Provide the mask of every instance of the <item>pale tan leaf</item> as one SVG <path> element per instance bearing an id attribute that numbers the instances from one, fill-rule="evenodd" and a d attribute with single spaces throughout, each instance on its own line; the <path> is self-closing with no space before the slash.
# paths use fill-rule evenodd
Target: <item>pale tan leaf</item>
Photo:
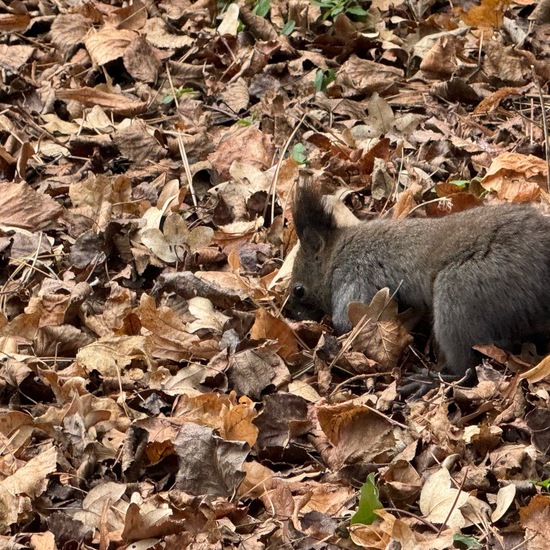
<path id="1" fill-rule="evenodd" d="M 110 27 L 105 27 L 96 31 L 89 32 L 84 41 L 87 49 L 94 63 L 98 65 L 102 65 L 119 58 L 123 56 L 126 50 L 132 41 L 138 38 L 138 34 L 133 31 L 124 29 L 118 29 Z"/>
<path id="2" fill-rule="evenodd" d="M 0 68 L 10 73 L 18 73 L 23 65 L 29 61 L 35 50 L 32 46 L 22 45 L 14 45 L 0 44 Z"/>
<path id="3" fill-rule="evenodd" d="M 221 22 L 218 28 L 218 32 L 222 35 L 226 34 L 236 36 L 239 22 L 239 7 L 237 3 L 232 3 L 227 6 L 225 13 Z"/>
<path id="4" fill-rule="evenodd" d="M 445 468 L 441 468 L 427 479 L 421 492 L 419 504 L 422 514 L 430 521 L 439 524 L 446 522 L 447 525 L 457 528 L 459 528 L 465 525 L 465 520 L 459 508 L 468 500 L 468 493 L 456 489 L 451 486 L 451 479 L 449 471 Z"/>
<path id="5" fill-rule="evenodd" d="M 46 490 L 48 481 L 47 476 L 56 470 L 57 456 L 57 452 L 56 448 L 52 446 L 39 454 L 30 460 L 12 475 L 0 482 L 1 487 L 14 495 L 19 495 L 24 493 L 30 497 L 34 498 L 40 495 Z"/>

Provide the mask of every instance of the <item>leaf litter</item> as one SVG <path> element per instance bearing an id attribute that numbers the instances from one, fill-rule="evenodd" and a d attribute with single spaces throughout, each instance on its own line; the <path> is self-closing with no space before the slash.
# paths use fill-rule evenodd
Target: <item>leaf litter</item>
<path id="1" fill-rule="evenodd" d="M 548 211 L 547 121 L 542 108 L 548 102 L 549 12 L 546 0 L 430 2 L 323 0 L 124 2 L 31 0 L 0 5 L 1 45 L 0 182 L 0 329 L 1 547 L 17 549 L 92 548 L 372 548 L 539 548 L 548 540 L 549 364 L 527 348 L 517 357 L 491 346 L 479 347 L 486 357 L 474 388 L 439 387 L 420 400 L 405 402 L 396 391 L 419 367 L 433 364 L 429 342 L 412 338 L 405 313 L 399 313 L 387 292 L 352 308 L 353 332 L 341 339 L 331 335 L 328 321 L 291 321 L 282 315 L 296 239 L 290 208 L 293 188 L 301 177 L 311 177 L 332 199 L 342 224 L 382 215 L 402 217 L 421 211 L 435 217 L 490 201 L 531 202 Z M 358 497 L 368 478 L 376 510 L 363 509 Z M 359 508 L 370 524 L 349 522 Z"/>

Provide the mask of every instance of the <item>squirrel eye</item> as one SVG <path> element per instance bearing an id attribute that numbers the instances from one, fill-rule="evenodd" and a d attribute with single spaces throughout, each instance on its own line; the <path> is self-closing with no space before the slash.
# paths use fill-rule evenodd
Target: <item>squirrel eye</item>
<path id="1" fill-rule="evenodd" d="M 301 284 L 296 284 L 293 288 L 293 293 L 296 298 L 301 298 L 303 297 L 305 293 L 305 289 L 303 285 Z"/>

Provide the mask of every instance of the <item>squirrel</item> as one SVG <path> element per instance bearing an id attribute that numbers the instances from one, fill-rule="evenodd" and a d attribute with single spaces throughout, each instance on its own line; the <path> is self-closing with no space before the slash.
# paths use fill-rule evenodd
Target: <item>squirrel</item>
<path id="1" fill-rule="evenodd" d="M 336 333 L 345 333 L 352 328 L 348 316 L 348 305 L 352 302 L 369 303 L 378 290 L 387 287 L 394 293 L 400 308 L 412 308 L 416 318 L 430 318 L 438 352 L 443 360 L 443 374 L 454 380 L 473 375 L 473 368 L 479 361 L 473 345 L 493 344 L 506 350 L 519 343 L 550 335 L 550 219 L 531 206 L 507 204 L 483 206 L 437 218 L 381 219 L 361 222 L 353 226 L 341 226 L 324 196 L 309 183 L 296 190 L 292 211 L 300 246 L 293 267 L 287 309 L 295 319 L 318 318 L 327 313 L 331 315 Z"/>

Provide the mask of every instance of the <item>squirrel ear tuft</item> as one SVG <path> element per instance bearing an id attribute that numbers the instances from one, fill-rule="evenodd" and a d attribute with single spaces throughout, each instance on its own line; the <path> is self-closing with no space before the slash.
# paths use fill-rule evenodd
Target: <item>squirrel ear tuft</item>
<path id="1" fill-rule="evenodd" d="M 327 237 L 328 233 L 334 230 L 337 226 L 332 207 L 328 205 L 323 195 L 309 183 L 308 183 L 296 189 L 292 210 L 295 225 L 298 236 L 302 245 L 311 246 L 316 250 L 323 247 Z"/>

